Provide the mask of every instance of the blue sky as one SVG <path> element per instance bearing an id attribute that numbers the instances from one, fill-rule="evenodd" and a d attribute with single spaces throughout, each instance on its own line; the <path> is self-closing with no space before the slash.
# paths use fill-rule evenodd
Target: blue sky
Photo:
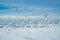
<path id="1" fill-rule="evenodd" d="M 51 15 L 49 14 L 54 15 L 60 15 L 60 0 L 0 0 L 0 15 L 8 15 L 6 14 L 11 15 L 9 14 L 14 15 L 44 15 L 46 14 Z"/>

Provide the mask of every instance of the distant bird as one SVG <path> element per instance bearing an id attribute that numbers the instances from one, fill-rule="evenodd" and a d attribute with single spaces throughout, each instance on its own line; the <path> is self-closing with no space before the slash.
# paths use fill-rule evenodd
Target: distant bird
<path id="1" fill-rule="evenodd" d="M 45 18 L 49 17 L 47 16 L 49 15 L 45 15 Z"/>

